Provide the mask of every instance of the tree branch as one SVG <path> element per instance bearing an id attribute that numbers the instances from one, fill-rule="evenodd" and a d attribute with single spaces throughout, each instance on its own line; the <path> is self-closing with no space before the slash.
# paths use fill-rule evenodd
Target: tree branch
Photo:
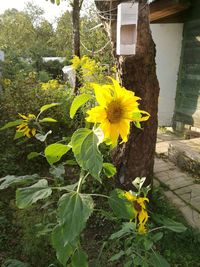
<path id="1" fill-rule="evenodd" d="M 81 10 L 84 0 L 81 0 L 79 6 L 80 10 Z"/>

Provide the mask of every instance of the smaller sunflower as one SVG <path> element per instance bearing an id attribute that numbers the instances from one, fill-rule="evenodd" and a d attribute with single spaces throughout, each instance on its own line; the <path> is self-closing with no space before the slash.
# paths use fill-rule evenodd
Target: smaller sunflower
<path id="1" fill-rule="evenodd" d="M 145 226 L 146 223 L 149 217 L 146 209 L 146 205 L 145 202 L 149 202 L 149 199 L 145 197 L 138 197 L 134 195 L 133 195 L 129 192 L 125 192 L 125 196 L 127 200 L 133 203 L 133 207 L 135 215 L 135 221 L 137 225 L 138 223 L 138 232 L 141 234 L 145 234 L 147 230 Z"/>
<path id="2" fill-rule="evenodd" d="M 21 124 L 16 127 L 16 131 L 18 132 L 22 132 L 24 136 L 28 136 L 26 137 L 30 138 L 34 136 L 35 136 L 36 132 L 36 128 L 34 128 L 34 123 L 36 119 L 36 116 L 33 114 L 28 114 L 28 116 L 23 115 L 19 113 L 18 113 L 21 118 L 23 119 Z"/>

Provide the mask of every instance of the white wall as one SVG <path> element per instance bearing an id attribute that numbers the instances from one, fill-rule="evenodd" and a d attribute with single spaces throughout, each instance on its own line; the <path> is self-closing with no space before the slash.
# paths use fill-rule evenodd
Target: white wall
<path id="1" fill-rule="evenodd" d="M 171 126 L 172 120 L 175 104 L 176 88 L 177 84 L 177 78 L 180 60 L 182 39 L 183 27 L 183 23 L 173 23 L 169 24 L 151 24 L 152 35 L 156 46 L 156 55 L 157 75 L 159 82 L 160 88 L 160 92 L 158 108 L 158 118 L 159 126 Z"/>

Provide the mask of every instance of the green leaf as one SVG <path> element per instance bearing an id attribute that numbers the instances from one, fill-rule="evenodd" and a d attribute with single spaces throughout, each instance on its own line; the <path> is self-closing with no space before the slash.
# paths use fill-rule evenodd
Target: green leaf
<path id="1" fill-rule="evenodd" d="M 141 267 L 146 267 L 150 265 L 147 265 L 147 264 L 144 258 L 140 255 L 140 256 L 135 255 L 131 258 L 133 258 L 133 264 L 131 265 L 140 267 L 143 266 Z M 151 266 L 154 267 L 156 266 Z"/>
<path id="2" fill-rule="evenodd" d="M 66 145 L 58 143 L 53 143 L 55 144 L 52 144 L 46 147 L 45 151 L 43 152 L 45 152 L 45 156 L 49 164 L 51 165 L 59 161 L 63 155 L 64 155 L 72 148 L 68 145 Z"/>
<path id="3" fill-rule="evenodd" d="M 69 243 L 75 240 L 79 235 L 84 228 L 87 221 L 93 210 L 94 205 L 92 199 L 89 195 L 85 195 L 74 192 L 69 193 L 65 194 L 60 198 L 59 202 L 58 211 L 58 215 L 59 221 L 62 226 L 64 234 L 64 238 L 65 244 Z"/>
<path id="4" fill-rule="evenodd" d="M 100 175 L 103 165 L 103 158 L 98 148 L 98 139 L 96 135 L 92 132 L 85 138 L 81 148 L 81 157 L 83 160 L 83 169 L 88 170 L 92 176 L 101 182 Z"/>
<path id="5" fill-rule="evenodd" d="M 101 210 L 101 215 L 107 219 L 107 220 L 114 221 L 116 222 L 118 219 L 119 218 L 115 217 L 112 211 L 109 211 Z"/>
<path id="6" fill-rule="evenodd" d="M 65 186 L 59 187 L 58 191 L 59 190 L 60 190 L 63 191 L 61 190 L 70 191 L 74 191 L 75 189 L 76 187 L 77 189 L 78 183 L 77 181 L 76 183 Z"/>
<path id="7" fill-rule="evenodd" d="M 162 239 L 163 235 L 163 233 L 161 232 L 159 232 L 154 235 L 152 237 L 153 242 L 157 242 Z"/>
<path id="8" fill-rule="evenodd" d="M 74 133 L 71 140 L 73 153 L 78 163 L 82 168 L 82 169 L 86 170 L 95 178 L 99 181 L 101 182 L 100 177 L 100 173 L 102 169 L 103 165 L 103 159 L 101 154 L 98 148 L 98 143 L 99 141 L 97 136 L 94 132 L 90 130 L 85 128 L 81 128 Z"/>
<path id="9" fill-rule="evenodd" d="M 27 159 L 30 160 L 39 156 L 41 156 L 41 154 L 37 152 L 31 152 L 27 155 Z"/>
<path id="10" fill-rule="evenodd" d="M 92 96 L 88 94 L 83 94 L 76 96 L 73 101 L 70 109 L 70 118 L 73 119 L 78 109 L 83 105 L 90 99 L 91 99 Z"/>
<path id="11" fill-rule="evenodd" d="M 49 171 L 51 172 L 49 173 L 53 175 L 53 177 L 58 178 L 62 178 L 65 173 L 65 169 L 63 165 L 64 164 L 61 164 L 55 167 L 53 164 L 52 166 Z"/>
<path id="12" fill-rule="evenodd" d="M 28 187 L 17 189 L 16 194 L 16 205 L 21 209 L 29 207 L 32 204 L 38 201 L 38 200 L 45 199 L 51 195 L 52 193 L 52 192 L 51 188 L 48 187 L 48 183 L 46 179 L 41 179 L 35 184 L 29 187 Z"/>
<path id="13" fill-rule="evenodd" d="M 127 261 L 124 265 L 124 267 L 131 267 L 133 263 L 132 261 Z"/>
<path id="14" fill-rule="evenodd" d="M 135 224 L 133 222 L 129 222 L 127 223 L 123 223 L 122 229 L 112 234 L 109 239 L 113 240 L 114 239 L 119 239 L 123 237 L 125 235 L 129 234 L 133 234 L 135 232 L 136 228 Z"/>
<path id="15" fill-rule="evenodd" d="M 109 204 L 112 209 L 114 213 L 118 218 L 129 219 L 129 220 L 134 218 L 135 216 L 133 206 L 125 197 L 124 195 L 124 191 L 123 191 L 120 189 L 116 189 L 112 191 L 109 200 Z"/>
<path id="16" fill-rule="evenodd" d="M 23 132 L 18 132 L 16 131 L 15 133 L 14 140 L 16 140 L 22 137 L 24 137 L 24 136 Z"/>
<path id="17" fill-rule="evenodd" d="M 151 249 L 153 246 L 153 241 L 149 239 L 146 238 L 144 241 L 144 247 L 146 251 L 147 249 L 147 251 Z"/>
<path id="18" fill-rule="evenodd" d="M 25 263 L 15 259 L 8 259 L 8 261 L 7 259 L 1 267 L 29 267 L 31 266 L 27 263 Z"/>
<path id="19" fill-rule="evenodd" d="M 4 130 L 9 128 L 12 127 L 19 125 L 24 121 L 21 119 L 16 120 L 11 122 L 9 122 L 2 127 L 1 126 L 0 130 Z"/>
<path id="20" fill-rule="evenodd" d="M 37 231 L 36 237 L 46 236 L 48 235 L 49 237 L 50 232 L 51 234 L 55 226 L 55 223 L 49 223 L 44 225 L 41 223 L 37 223 L 39 224 L 35 224 L 36 229 L 37 227 L 36 231 Z"/>
<path id="21" fill-rule="evenodd" d="M 134 125 L 139 129 L 141 129 L 141 123 L 139 122 L 134 122 Z"/>
<path id="22" fill-rule="evenodd" d="M 42 142 L 44 142 L 46 139 L 48 135 L 52 133 L 51 129 L 50 131 L 49 131 L 44 135 L 43 135 L 39 133 L 38 132 L 35 136 L 36 139 Z"/>
<path id="23" fill-rule="evenodd" d="M 0 184 L 1 182 L 0 189 L 0 190 L 5 189 L 11 186 L 27 184 L 39 179 L 39 176 L 36 174 L 32 174 L 34 175 L 17 176 L 12 175 L 8 175 L 2 178 L 0 178 Z"/>
<path id="24" fill-rule="evenodd" d="M 52 122 L 56 122 L 58 121 L 52 118 L 46 117 L 48 118 L 44 118 L 38 121 L 41 123 Z"/>
<path id="25" fill-rule="evenodd" d="M 123 256 L 125 255 L 125 252 L 121 250 L 120 249 L 119 253 L 113 255 L 109 260 L 109 261 L 113 261 L 111 262 L 118 260 Z"/>
<path id="26" fill-rule="evenodd" d="M 155 253 L 155 250 L 153 254 L 151 254 L 150 261 L 153 267 L 170 267 L 170 265 L 163 256 L 162 256 L 156 252 Z"/>
<path id="27" fill-rule="evenodd" d="M 68 260 L 74 252 L 75 247 L 74 243 L 73 245 L 69 243 L 65 244 L 64 239 L 64 235 L 62 227 L 59 225 L 57 225 L 54 229 L 52 233 L 52 244 L 55 250 L 56 250 L 56 254 L 57 258 L 63 266 L 66 266 L 66 264 Z"/>
<path id="28" fill-rule="evenodd" d="M 60 103 L 53 103 L 45 105 L 40 108 L 40 114 L 48 109 L 49 109 L 56 106 L 60 105 Z"/>
<path id="29" fill-rule="evenodd" d="M 113 177 L 116 173 L 116 167 L 111 163 L 103 163 L 103 170 L 106 176 L 109 178 Z"/>
<path id="30" fill-rule="evenodd" d="M 164 217 L 159 215 L 153 215 L 153 219 L 158 223 L 163 225 L 166 228 L 174 232 L 180 233 L 186 231 L 187 229 L 182 223 L 178 222 L 175 221 L 169 218 Z"/>
<path id="31" fill-rule="evenodd" d="M 186 231 L 187 229 L 182 223 L 176 222 L 174 220 L 167 218 L 168 219 L 164 219 L 163 224 L 166 228 L 174 232 L 180 233 Z"/>
<path id="32" fill-rule="evenodd" d="M 68 160 L 67 160 L 63 163 L 67 165 L 76 166 L 77 164 L 77 163 L 74 159 L 70 159 Z"/>
<path id="33" fill-rule="evenodd" d="M 82 163 L 84 159 L 82 159 L 81 154 L 81 152 L 82 144 L 87 136 L 92 132 L 90 129 L 85 128 L 81 128 L 74 132 L 71 139 L 72 150 L 77 161 L 80 166 L 82 167 L 83 163 Z"/>
<path id="34" fill-rule="evenodd" d="M 72 258 L 72 262 L 71 263 L 72 267 L 88 267 L 87 256 L 87 254 L 81 249 L 77 249 Z"/>

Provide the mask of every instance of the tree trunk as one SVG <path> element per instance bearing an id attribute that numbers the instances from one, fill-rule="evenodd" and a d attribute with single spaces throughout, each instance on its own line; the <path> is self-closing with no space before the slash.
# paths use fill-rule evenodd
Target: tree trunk
<path id="1" fill-rule="evenodd" d="M 81 5 L 80 0 L 73 0 L 73 8 L 72 15 L 73 33 L 73 55 L 80 57 L 80 13 Z M 75 79 L 75 83 L 74 92 L 76 95 L 78 92 L 78 90 L 80 86 L 79 75 L 76 75 Z"/>
<path id="2" fill-rule="evenodd" d="M 157 114 L 158 106 L 159 86 L 156 74 L 155 59 L 155 46 L 151 34 L 149 22 L 149 6 L 146 0 L 139 0 L 138 36 L 137 39 L 136 55 L 130 56 L 117 56 L 115 51 L 116 43 L 116 16 L 116 9 L 118 4 L 126 1 L 115 1 L 111 4 L 105 1 L 96 1 L 96 6 L 101 12 L 103 11 L 112 9 L 112 21 L 109 23 L 109 16 L 103 20 L 106 30 L 112 42 L 113 48 L 113 54 L 117 62 L 119 78 L 122 84 L 126 89 L 133 90 L 137 96 L 142 98 L 140 108 L 149 112 L 151 116 L 147 122 L 142 123 L 142 130 L 138 129 L 134 126 L 131 127 L 131 131 L 128 142 L 118 146 L 114 153 L 114 161 L 117 168 L 117 174 L 116 181 L 119 187 L 130 188 L 135 177 L 147 177 L 146 184 L 152 184 L 155 148 L 157 132 Z M 106 13 L 100 13 L 105 15 Z"/>
<path id="3" fill-rule="evenodd" d="M 72 16 L 73 30 L 73 54 L 79 57 L 80 57 L 80 5 L 79 0 L 74 0 L 73 3 L 73 12 Z"/>

